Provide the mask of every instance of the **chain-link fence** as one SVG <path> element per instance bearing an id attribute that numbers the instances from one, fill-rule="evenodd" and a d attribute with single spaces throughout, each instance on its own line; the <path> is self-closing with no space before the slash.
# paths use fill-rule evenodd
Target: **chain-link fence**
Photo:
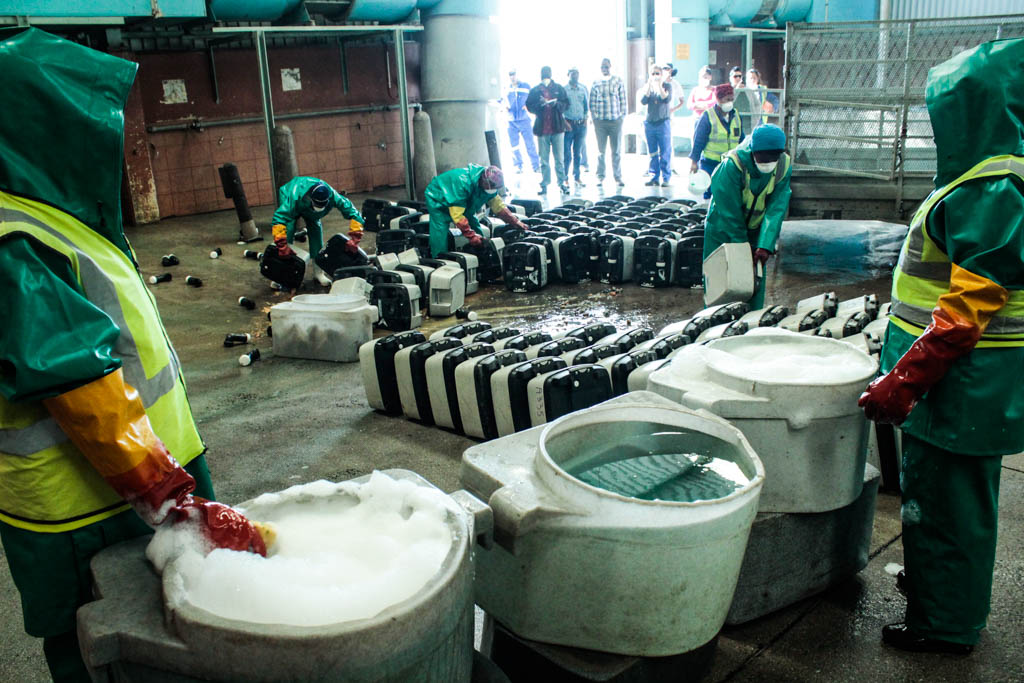
<path id="1" fill-rule="evenodd" d="M 906 175 L 933 176 L 936 156 L 924 97 L 928 70 L 958 53 L 989 40 L 1024 36 L 1024 15 L 994 17 L 817 24 L 788 24 L 786 47 L 786 124 L 794 153 L 794 169 L 809 169 L 895 181 L 901 189 Z"/>

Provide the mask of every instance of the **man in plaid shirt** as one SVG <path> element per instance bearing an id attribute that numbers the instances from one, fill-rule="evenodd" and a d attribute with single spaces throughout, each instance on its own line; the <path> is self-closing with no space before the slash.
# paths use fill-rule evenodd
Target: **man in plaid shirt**
<path id="1" fill-rule="evenodd" d="M 610 141 L 612 156 L 612 170 L 618 189 L 624 187 L 621 170 L 621 159 L 620 150 L 623 119 L 627 112 L 627 103 L 624 83 L 620 77 L 611 75 L 611 61 L 605 57 L 600 66 L 602 76 L 594 82 L 590 94 L 590 106 L 599 152 L 597 171 L 598 183 L 603 182 L 605 173 L 605 152 L 606 142 Z"/>

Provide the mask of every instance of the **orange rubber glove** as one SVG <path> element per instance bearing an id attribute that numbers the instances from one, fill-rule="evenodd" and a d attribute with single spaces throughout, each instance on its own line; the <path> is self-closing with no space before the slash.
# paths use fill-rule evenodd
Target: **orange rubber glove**
<path id="1" fill-rule="evenodd" d="M 1004 306 L 1009 297 L 1007 290 L 991 280 L 975 274 L 952 264 L 950 292 L 942 296 L 932 314 L 932 322 L 888 373 L 872 382 L 858 400 L 868 419 L 884 424 L 900 424 L 905 421 L 916 403 L 946 375 L 953 363 L 973 350 L 994 314 Z"/>
<path id="2" fill-rule="evenodd" d="M 118 495 L 124 498 L 148 525 L 156 527 L 169 518 L 176 521 L 191 519 L 197 521 L 204 538 L 214 547 L 253 551 L 265 556 L 266 546 L 257 528 L 238 512 L 227 506 L 191 496 L 195 486 L 193 478 L 177 463 L 154 432 L 136 390 L 124 382 L 123 370 L 119 369 L 99 379 L 42 402 L 67 436 Z"/>
<path id="3" fill-rule="evenodd" d="M 350 226 L 348 234 L 349 239 L 346 243 L 345 248 L 347 252 L 354 254 L 358 252 L 360 243 L 363 236 L 363 225 L 354 218 L 350 218 Z"/>
<path id="4" fill-rule="evenodd" d="M 279 256 L 286 258 L 293 255 L 294 251 L 290 247 L 287 242 L 287 229 L 285 225 L 281 224 L 276 224 L 272 226 L 272 232 L 273 240 L 277 248 Z"/>

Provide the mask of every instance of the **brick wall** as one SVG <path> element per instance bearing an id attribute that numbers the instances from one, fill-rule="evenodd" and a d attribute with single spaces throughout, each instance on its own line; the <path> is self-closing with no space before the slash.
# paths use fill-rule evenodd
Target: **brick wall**
<path id="1" fill-rule="evenodd" d="M 150 134 L 149 139 L 160 217 L 178 216 L 232 208 L 232 201 L 223 196 L 218 167 L 230 161 L 237 166 L 250 204 L 256 206 L 276 203 L 270 178 L 265 131 L 262 124 L 253 123 L 209 128 L 199 131 L 176 131 Z M 292 128 L 299 173 L 320 178 L 339 191 L 361 192 L 384 186 L 397 186 L 405 183 L 398 110 L 293 119 L 280 122 Z"/>
<path id="2" fill-rule="evenodd" d="M 139 134 L 132 154 L 126 154 L 126 178 L 145 181 L 150 171 L 155 189 L 155 210 L 141 215 L 167 217 L 233 208 L 232 202 L 224 197 L 217 168 L 228 161 L 237 165 L 251 206 L 276 204 L 270 176 L 265 132 L 262 122 L 153 133 L 144 132 L 143 127 L 263 116 L 255 51 L 223 49 L 216 52 L 216 82 L 205 52 L 149 53 L 125 57 L 139 61 L 139 71 L 126 119 L 136 121 Z M 269 49 L 270 81 L 276 114 L 311 115 L 277 120 L 293 131 L 299 174 L 320 177 L 340 191 L 368 191 L 378 187 L 405 184 L 398 110 L 316 116 L 317 111 L 398 104 L 393 46 L 382 43 L 361 43 L 345 47 L 348 90 L 343 85 L 339 46 L 282 47 Z M 419 93 L 419 44 L 408 40 L 406 50 L 410 101 L 417 101 Z M 301 88 L 284 89 L 282 69 L 297 69 L 301 75 Z M 181 83 L 187 96 L 176 100 L 166 96 L 165 83 L 170 80 Z M 133 193 L 141 181 L 126 184 L 126 190 Z"/>

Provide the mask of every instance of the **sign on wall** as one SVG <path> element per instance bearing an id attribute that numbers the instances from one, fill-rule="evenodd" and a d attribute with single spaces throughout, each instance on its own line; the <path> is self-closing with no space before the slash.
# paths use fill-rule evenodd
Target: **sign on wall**
<path id="1" fill-rule="evenodd" d="M 301 83 L 300 68 L 282 68 L 281 73 L 282 91 L 294 91 L 301 90 Z"/>
<path id="2" fill-rule="evenodd" d="M 188 98 L 184 79 L 171 79 L 162 81 L 163 93 L 163 98 L 159 101 L 163 104 L 181 104 L 188 103 Z"/>

